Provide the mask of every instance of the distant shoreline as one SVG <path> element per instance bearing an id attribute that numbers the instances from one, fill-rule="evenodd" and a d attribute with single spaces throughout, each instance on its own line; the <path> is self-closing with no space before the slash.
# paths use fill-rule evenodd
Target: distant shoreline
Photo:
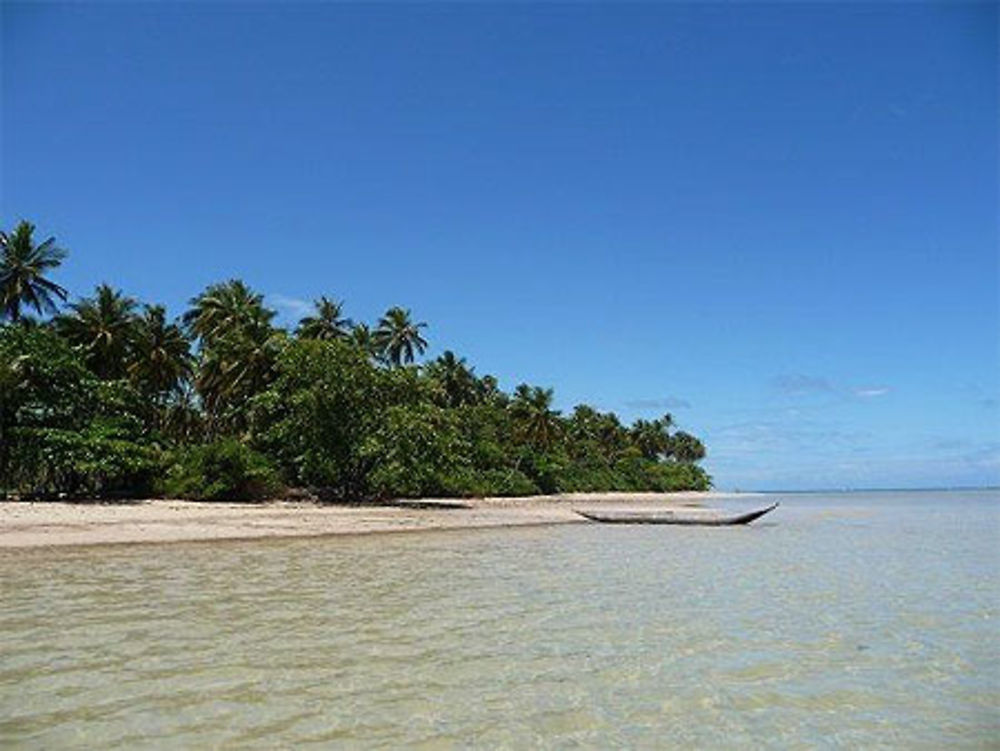
<path id="1" fill-rule="evenodd" d="M 754 498 L 759 493 L 689 492 L 668 493 L 580 493 L 544 496 L 462 499 L 465 508 L 448 508 L 457 499 L 418 499 L 409 506 L 346 506 L 280 502 L 258 504 L 197 502 L 178 500 L 157 500 L 121 503 L 0 502 L 0 549 L 13 549 L 121 544 L 240 540 L 528 526 L 585 522 L 573 509 L 607 506 L 638 508 L 699 506 L 712 501 L 735 498 Z"/>
<path id="2" fill-rule="evenodd" d="M 1000 486 L 933 486 L 921 487 L 884 487 L 862 488 L 828 488 L 801 490 L 771 489 L 745 491 L 733 491 L 737 494 L 778 495 L 826 494 L 836 493 L 840 494 L 865 493 L 933 492 L 954 492 L 967 491 L 972 492 L 1000 490 Z"/>

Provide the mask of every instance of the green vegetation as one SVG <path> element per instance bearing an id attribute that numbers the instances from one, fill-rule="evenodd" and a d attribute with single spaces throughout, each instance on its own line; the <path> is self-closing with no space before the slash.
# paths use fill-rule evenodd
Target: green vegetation
<path id="1" fill-rule="evenodd" d="M 55 246 L 55 240 L 51 237 L 39 244 L 35 243 L 33 235 L 36 226 L 23 220 L 11 233 L 0 232 L 0 251 L 2 255 L 0 262 L 0 312 L 15 323 L 19 321 L 25 306 L 32 308 L 38 313 L 54 313 L 57 309 L 56 299 L 65 301 L 68 293 L 65 289 L 45 278 L 44 273 L 59 266 L 66 255 L 65 251 Z"/>
<path id="2" fill-rule="evenodd" d="M 278 492 L 281 486 L 276 470 L 265 457 L 234 438 L 225 438 L 217 441 L 180 450 L 172 459 L 164 486 L 166 494 L 175 497 L 212 501 L 230 501 L 249 500 L 268 497 Z"/>
<path id="3" fill-rule="evenodd" d="M 114 497 L 158 494 L 206 500 L 253 500 L 281 494 L 283 488 L 309 488 L 323 499 L 352 502 L 391 497 L 509 495 L 577 491 L 708 489 L 711 478 L 696 464 L 706 453 L 698 438 L 675 429 L 670 415 L 623 426 L 615 415 L 580 404 L 566 417 L 553 407 L 554 391 L 521 383 L 510 395 L 450 351 L 425 364 L 414 363 L 428 348 L 424 324 L 402 307 L 391 307 L 373 328 L 344 317 L 342 302 L 323 296 L 292 333 L 276 326 L 262 296 L 237 279 L 212 285 L 195 297 L 181 319 L 171 322 L 161 305 L 145 305 L 106 284 L 58 312 L 68 293 L 46 277 L 66 256 L 50 239 L 36 245 L 31 224 L 23 221 L 11 234 L 0 234 L 0 487 L 21 496 Z"/>

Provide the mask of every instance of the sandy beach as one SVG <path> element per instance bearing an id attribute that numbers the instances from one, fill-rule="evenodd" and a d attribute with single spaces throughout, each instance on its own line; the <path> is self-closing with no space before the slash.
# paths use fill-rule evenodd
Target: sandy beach
<path id="1" fill-rule="evenodd" d="M 713 492 L 686 492 L 678 493 L 586 493 L 515 498 L 462 499 L 463 508 L 450 508 L 454 500 L 424 499 L 413 503 L 422 507 L 374 506 L 351 507 L 282 502 L 259 504 L 211 503 L 171 500 L 157 500 L 120 503 L 0 502 L 0 548 L 169 542 L 317 536 L 575 523 L 586 523 L 573 509 L 624 508 L 637 509 L 703 506 L 735 495 Z"/>

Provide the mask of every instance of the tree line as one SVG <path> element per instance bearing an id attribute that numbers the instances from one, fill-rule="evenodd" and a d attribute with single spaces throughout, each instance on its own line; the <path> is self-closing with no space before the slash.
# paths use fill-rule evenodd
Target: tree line
<path id="1" fill-rule="evenodd" d="M 146 497 L 155 495 L 199 499 L 259 499 L 307 490 L 322 499 L 352 502 L 394 497 L 508 495 L 580 491 L 708 489 L 711 479 L 697 463 L 706 453 L 699 439 L 675 428 L 671 415 L 625 425 L 613 414 L 580 404 L 565 416 L 553 407 L 553 390 L 522 383 L 510 394 L 449 350 L 423 365 L 415 362 L 427 350 L 426 325 L 401 306 L 391 308 L 372 326 L 345 318 L 342 301 L 322 296 L 292 331 L 276 325 L 262 295 L 237 278 L 211 285 L 194 297 L 179 319 L 169 320 L 163 305 L 143 303 L 106 284 L 71 303 L 68 292 L 49 278 L 68 255 L 50 238 L 38 243 L 33 224 L 22 222 L 0 237 L 0 490 L 22 497 Z"/>

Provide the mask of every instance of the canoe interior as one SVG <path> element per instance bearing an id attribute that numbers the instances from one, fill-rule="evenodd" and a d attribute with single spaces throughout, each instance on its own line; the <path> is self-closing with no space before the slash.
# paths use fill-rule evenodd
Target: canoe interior
<path id="1" fill-rule="evenodd" d="M 763 516 L 776 508 L 779 504 L 775 503 L 764 508 L 740 514 L 730 515 L 721 515 L 675 511 L 586 511 L 576 510 L 577 514 L 593 521 L 604 523 L 633 524 L 659 524 L 713 526 L 726 526 L 747 524 Z"/>

